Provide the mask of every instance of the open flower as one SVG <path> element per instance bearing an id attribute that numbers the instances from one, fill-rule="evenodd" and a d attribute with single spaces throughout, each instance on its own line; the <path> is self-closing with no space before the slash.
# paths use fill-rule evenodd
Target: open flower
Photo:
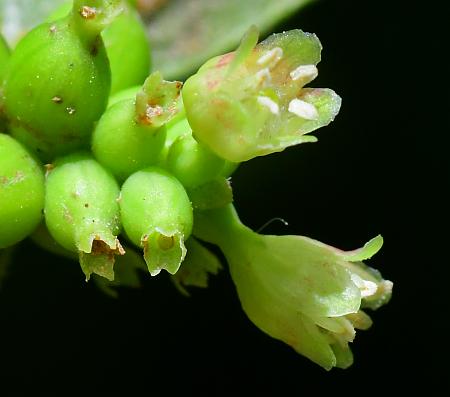
<path id="1" fill-rule="evenodd" d="M 258 30 L 252 26 L 243 39 L 237 51 L 211 59 L 200 68 L 198 72 L 187 80 L 183 89 L 183 99 L 187 116 L 195 138 L 207 146 L 218 155 L 230 161 L 239 162 L 259 156 L 281 151 L 290 146 L 305 142 L 315 142 L 316 138 L 305 134 L 330 123 L 339 111 L 341 100 L 332 90 L 316 88 L 303 88 L 318 75 L 316 64 L 320 61 L 321 45 L 316 35 L 297 30 L 275 34 L 258 44 Z"/>
<path id="2" fill-rule="evenodd" d="M 378 308 L 389 300 L 393 283 L 382 279 L 379 273 L 364 265 L 361 261 L 369 258 L 381 248 L 382 236 L 375 237 L 359 250 L 345 252 L 304 236 L 272 236 L 255 233 L 240 222 L 233 208 L 229 206 L 219 210 L 197 213 L 194 232 L 199 237 L 219 245 L 226 257 L 243 308 L 252 322 L 269 335 L 290 345 L 298 352 L 325 368 L 330 369 L 335 366 L 345 368 L 352 364 L 353 359 L 348 343 L 354 340 L 355 329 L 368 329 L 371 325 L 371 319 L 360 307 Z"/>

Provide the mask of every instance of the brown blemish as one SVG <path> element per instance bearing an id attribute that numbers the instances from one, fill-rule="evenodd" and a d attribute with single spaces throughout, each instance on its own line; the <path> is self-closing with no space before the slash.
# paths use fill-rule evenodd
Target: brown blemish
<path id="1" fill-rule="evenodd" d="M 22 181 L 25 179 L 25 176 L 23 172 L 19 170 L 17 170 L 14 176 L 9 178 L 5 176 L 1 176 L 0 179 L 0 183 L 3 185 L 13 185 Z"/>
<path id="2" fill-rule="evenodd" d="M 94 255 L 107 255 L 109 259 L 113 259 L 114 255 L 124 255 L 125 251 L 116 237 L 115 242 L 115 246 L 113 249 L 98 236 L 95 237 L 92 243 L 91 254 Z"/>
<path id="3" fill-rule="evenodd" d="M 91 20 L 95 18 L 96 16 L 96 9 L 92 7 L 87 6 L 83 6 L 80 10 L 79 12 L 82 18 L 89 20 Z"/>
<path id="4" fill-rule="evenodd" d="M 55 167 L 54 164 L 48 163 L 50 164 L 46 164 L 44 165 L 45 171 L 45 176 L 46 178 Z"/>
<path id="5" fill-rule="evenodd" d="M 85 208 L 88 208 L 89 206 L 88 202 L 87 204 L 86 202 L 84 205 Z"/>

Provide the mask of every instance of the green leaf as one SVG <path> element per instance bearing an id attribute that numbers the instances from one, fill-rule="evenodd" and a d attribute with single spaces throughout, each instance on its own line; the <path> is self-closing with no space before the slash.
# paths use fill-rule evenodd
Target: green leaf
<path id="1" fill-rule="evenodd" d="M 207 59 L 226 51 L 234 49 L 243 35 L 252 24 L 256 25 L 260 31 L 267 33 L 273 26 L 311 1 L 311 0 L 172 0 L 149 20 L 149 33 L 153 52 L 154 70 L 161 70 L 166 78 L 172 79 L 185 77 L 194 71 Z"/>

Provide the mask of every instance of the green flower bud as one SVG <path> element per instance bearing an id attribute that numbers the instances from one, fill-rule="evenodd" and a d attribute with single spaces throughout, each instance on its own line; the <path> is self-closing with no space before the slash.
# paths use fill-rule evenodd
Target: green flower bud
<path id="1" fill-rule="evenodd" d="M 20 241 L 30 234 L 38 225 L 42 217 L 42 213 L 44 206 L 44 174 L 41 166 L 22 145 L 10 136 L 0 133 L 0 249 L 10 246 Z"/>
<path id="2" fill-rule="evenodd" d="M 170 274 L 175 274 L 179 268 L 186 254 L 186 249 L 184 243 L 191 233 L 193 220 L 192 208 L 188 196 L 181 183 L 169 173 L 156 167 L 152 167 L 139 171 L 130 176 L 122 186 L 120 204 L 122 223 L 125 231 L 130 240 L 136 245 L 144 248 L 144 257 L 151 275 L 157 275 L 162 269 L 166 269 Z"/>
<path id="3" fill-rule="evenodd" d="M 207 146 L 218 155 L 233 162 L 240 162 L 259 156 L 281 151 L 288 147 L 299 143 L 316 141 L 315 137 L 304 135 L 331 122 L 339 111 L 341 100 L 332 90 L 305 88 L 303 87 L 317 76 L 317 64 L 320 60 L 321 44 L 315 35 L 296 30 L 273 35 L 257 45 L 258 33 L 253 26 L 244 37 L 237 51 L 214 58 L 204 64 L 197 73 L 187 80 L 183 89 L 183 99 L 187 116 L 195 138 Z"/>
<path id="4" fill-rule="evenodd" d="M 360 308 L 364 306 L 374 309 L 389 301 L 393 283 L 382 279 L 380 275 L 364 265 L 361 261 L 369 258 L 381 248 L 382 242 L 380 235 L 358 250 L 345 252 L 304 236 L 281 236 L 259 235 L 243 225 L 232 207 L 228 206 L 223 209 L 196 213 L 194 234 L 200 238 L 219 245 L 226 257 L 243 309 L 254 324 L 269 335 L 290 345 L 298 352 L 327 369 L 335 366 L 345 368 L 352 364 L 352 355 L 348 345 L 355 337 L 355 328 L 368 329 L 372 321 Z"/>
<path id="5" fill-rule="evenodd" d="M 142 84 L 149 73 L 151 60 L 150 49 L 144 25 L 142 22 L 138 13 L 123 0 L 122 5 L 123 9 L 122 13 L 113 20 L 110 25 L 106 26 L 101 35 L 103 40 L 108 58 L 110 63 L 111 73 L 111 94 L 135 85 Z M 52 22 L 66 16 L 72 10 L 72 2 L 68 2 L 62 5 L 47 18 L 47 22 Z"/>
<path id="6" fill-rule="evenodd" d="M 167 160 L 167 167 L 172 174 L 187 188 L 194 187 L 201 185 L 212 180 L 219 175 L 225 166 L 226 161 L 216 155 L 203 145 L 198 143 L 189 133 L 177 138 L 170 148 Z"/>
<path id="7" fill-rule="evenodd" d="M 114 18 L 119 10 L 120 0 L 75 0 L 72 11 L 66 18 L 50 23 L 41 24 L 26 35 L 19 43 L 11 55 L 5 74 L 5 80 L 3 88 L 3 100 L 4 112 L 9 120 L 11 132 L 16 138 L 38 153 L 43 160 L 50 161 L 55 157 L 88 146 L 94 122 L 98 119 L 105 109 L 110 90 L 110 73 L 109 62 L 99 33 Z"/>
<path id="8" fill-rule="evenodd" d="M 166 125 L 167 133 L 166 139 L 164 147 L 162 151 L 159 165 L 163 168 L 167 168 L 167 160 L 168 154 L 172 145 L 177 139 L 177 138 L 186 134 L 192 134 L 189 124 L 186 118 L 184 117 L 179 118 L 179 113 Z M 184 114 L 184 107 L 182 111 Z"/>
<path id="9" fill-rule="evenodd" d="M 163 157 L 161 164 L 180 180 L 184 186 L 189 188 L 196 187 L 211 181 L 218 176 L 229 177 L 237 167 L 238 163 L 231 162 L 219 157 L 202 144 L 196 141 L 192 136 L 192 131 L 187 119 L 183 116 L 174 123 L 171 121 L 167 126 L 168 131 L 165 148 L 167 153 Z M 180 110 L 184 113 L 184 109 Z"/>
<path id="10" fill-rule="evenodd" d="M 88 281 L 91 274 L 95 273 L 112 280 L 114 276 L 113 268 L 115 255 L 123 255 L 124 251 L 116 236 L 120 233 L 120 214 L 118 202 L 120 191 L 116 181 L 105 169 L 87 154 L 77 153 L 60 159 L 51 167 L 46 179 L 45 213 L 46 224 L 51 235 L 61 246 L 67 250 L 78 254 L 81 267 Z"/>
<path id="11" fill-rule="evenodd" d="M 92 150 L 98 161 L 112 172 L 118 179 L 123 180 L 133 173 L 141 169 L 157 163 L 166 138 L 166 130 L 163 125 L 172 118 L 176 111 L 181 83 L 164 81 L 158 71 L 148 77 L 143 87 L 137 94 L 135 99 L 124 100 L 108 108 L 99 121 L 93 134 L 92 141 Z"/>

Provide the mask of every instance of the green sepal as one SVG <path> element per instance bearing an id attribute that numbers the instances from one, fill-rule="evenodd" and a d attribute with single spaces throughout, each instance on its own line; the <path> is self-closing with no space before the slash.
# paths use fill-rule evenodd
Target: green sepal
<path id="1" fill-rule="evenodd" d="M 186 242 L 187 254 L 180 268 L 176 274 L 171 277 L 177 289 L 185 296 L 190 296 L 190 294 L 186 287 L 194 286 L 192 287 L 207 288 L 208 286 L 208 280 L 210 275 L 217 275 L 222 266 L 217 256 L 192 236 Z"/>
<path id="2" fill-rule="evenodd" d="M 351 262 L 357 262 L 369 259 L 378 252 L 381 248 L 383 244 L 383 239 L 381 235 L 378 235 L 370 240 L 362 247 L 353 251 L 344 252 L 342 256 L 344 260 Z"/>
<path id="3" fill-rule="evenodd" d="M 258 41 L 259 36 L 259 32 L 258 28 L 253 24 L 247 31 L 244 35 L 237 50 L 235 51 L 234 56 L 228 67 L 226 75 L 230 74 L 246 60 L 256 45 Z"/>
<path id="4" fill-rule="evenodd" d="M 217 177 L 211 181 L 197 187 L 188 189 L 187 190 L 189 197 L 192 203 L 193 208 L 199 210 L 204 210 L 222 207 L 233 202 L 233 193 L 229 179 L 224 177 Z"/>
<path id="5" fill-rule="evenodd" d="M 71 17 L 81 35 L 84 35 L 87 39 L 92 39 L 99 35 L 123 10 L 123 5 L 122 0 L 74 0 L 72 10 Z"/>
<path id="6" fill-rule="evenodd" d="M 79 260 L 81 268 L 86 277 L 86 281 L 89 281 L 90 277 L 93 273 L 106 278 L 111 281 L 114 280 L 114 271 L 115 255 L 124 255 L 125 252 L 117 238 L 112 235 L 105 237 L 98 235 L 94 237 L 91 236 L 86 239 L 87 244 L 83 244 L 83 242 L 78 242 L 79 252 Z"/>
<path id="7" fill-rule="evenodd" d="M 118 298 L 119 294 L 117 288 L 122 287 L 137 289 L 141 286 L 141 281 L 139 275 L 140 270 L 144 272 L 148 269 L 141 255 L 129 247 L 125 247 L 126 251 L 125 255 L 117 257 L 114 267 L 114 281 L 109 281 L 103 277 L 98 276 L 94 274 L 93 279 L 94 282 L 99 289 L 107 295 L 113 298 Z"/>
<path id="8" fill-rule="evenodd" d="M 148 125 L 158 128 L 167 123 L 175 116 L 178 111 L 180 94 L 182 83 L 178 81 L 170 82 L 164 80 L 160 72 L 153 72 L 145 81 L 143 86 L 136 96 L 136 122 Z"/>
<path id="9" fill-rule="evenodd" d="M 144 251 L 144 258 L 151 276 L 157 276 L 163 268 L 171 274 L 175 274 L 178 270 L 185 257 L 187 251 L 185 246 L 183 233 L 177 231 L 173 232 L 164 231 L 158 228 L 145 235 L 141 241 Z"/>

